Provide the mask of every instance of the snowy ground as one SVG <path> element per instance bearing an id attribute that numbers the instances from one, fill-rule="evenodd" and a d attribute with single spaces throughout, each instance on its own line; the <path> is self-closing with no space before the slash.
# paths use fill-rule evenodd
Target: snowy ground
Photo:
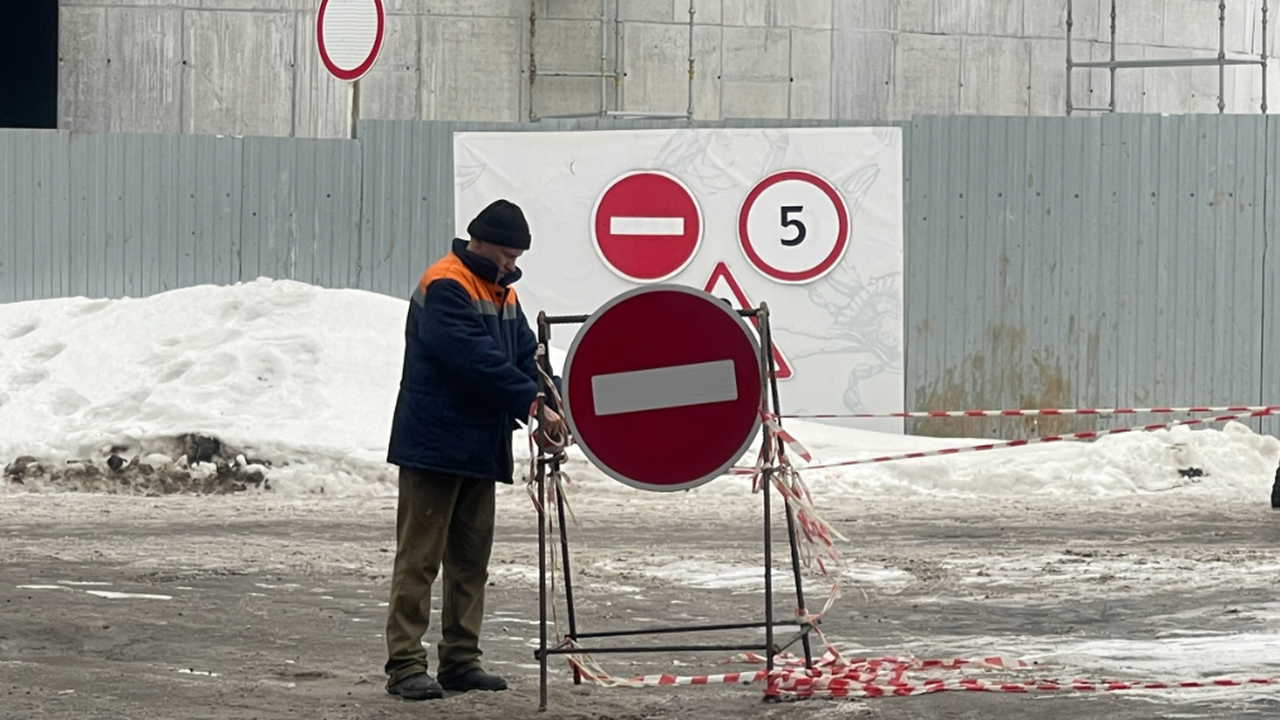
<path id="1" fill-rule="evenodd" d="M 229 288 L 192 288 L 141 300 L 62 300 L 0 305 L 0 627 L 0 717 L 281 717 L 304 713 L 332 717 L 393 717 L 413 711 L 379 694 L 381 602 L 385 604 L 394 508 L 394 473 L 382 462 L 399 373 L 404 302 L 363 292 L 323 290 L 298 283 L 262 281 Z M 1280 559 L 1280 521 L 1267 506 L 1280 443 L 1232 423 L 1207 430 L 1173 430 L 803 473 L 821 515 L 848 539 L 839 544 L 845 588 L 823 625 L 836 645 L 869 654 L 951 658 L 997 655 L 1041 662 L 1056 677 L 1180 680 L 1280 676 L 1280 603 L 1273 590 Z M 756 619 L 761 595 L 758 502 L 744 478 L 724 478 L 675 496 L 641 493 L 605 477 L 571 451 L 574 564 L 582 612 L 592 626 Z M 1033 711 L 1051 717 L 1267 717 L 1280 709 L 1277 686 L 1043 697 L 951 693 L 925 698 L 759 705 L 758 688 L 693 688 L 677 691 L 571 690 L 559 668 L 552 700 L 575 717 L 717 717 L 870 713 L 893 717 L 1022 717 Z M 506 698 L 448 699 L 453 714 L 522 716 L 536 698 L 537 673 L 528 645 L 536 636 L 536 526 L 524 486 L 502 489 L 490 618 L 490 663 L 516 680 Z M 964 441 L 884 435 L 796 421 L 786 425 L 823 463 L 959 445 Z M 619 674 L 724 672 L 722 653 L 689 657 L 673 654 L 598 659 Z M 811 598 L 825 594 L 826 581 L 810 575 Z M 778 545 L 779 584 L 788 578 Z"/>

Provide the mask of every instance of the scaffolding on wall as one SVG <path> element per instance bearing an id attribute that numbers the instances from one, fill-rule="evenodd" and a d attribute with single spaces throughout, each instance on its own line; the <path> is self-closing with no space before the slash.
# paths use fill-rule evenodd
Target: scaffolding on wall
<path id="1" fill-rule="evenodd" d="M 599 21 L 600 67 L 594 70 L 538 70 L 536 49 L 537 25 L 536 0 L 530 0 L 529 33 L 529 120 L 564 118 L 601 117 L 668 119 L 693 119 L 693 82 L 695 75 L 694 38 L 695 0 L 689 0 L 688 19 L 688 102 L 686 113 L 677 113 L 622 109 L 624 98 L 623 85 L 626 74 L 624 69 L 621 48 L 623 25 L 620 13 L 622 0 L 613 0 L 612 24 L 613 28 L 612 69 L 610 65 L 608 32 L 609 18 L 609 0 L 600 0 Z M 584 79 L 599 78 L 599 106 L 596 111 L 561 115 L 539 116 L 536 109 L 536 90 L 538 77 L 555 77 Z M 613 84 L 613 110 L 609 109 L 609 83 Z"/>
<path id="2" fill-rule="evenodd" d="M 1257 65 L 1261 67 L 1262 90 L 1261 95 L 1261 113 L 1267 113 L 1267 68 L 1269 59 L 1267 54 L 1268 0 L 1261 0 L 1262 31 L 1261 52 L 1259 58 L 1226 58 L 1226 0 L 1219 0 L 1219 46 L 1217 57 L 1148 59 L 1138 60 L 1116 60 L 1116 0 L 1110 0 L 1110 59 L 1103 61 L 1074 62 L 1072 55 L 1073 0 L 1067 0 L 1066 35 L 1066 113 L 1069 117 L 1075 111 L 1116 113 L 1116 71 L 1122 69 L 1147 68 L 1194 67 L 1217 66 L 1219 71 L 1218 110 L 1220 114 L 1225 113 L 1225 67 Z M 1110 70 L 1109 101 L 1106 107 L 1090 106 L 1073 106 L 1073 79 L 1074 71 L 1081 68 Z"/>

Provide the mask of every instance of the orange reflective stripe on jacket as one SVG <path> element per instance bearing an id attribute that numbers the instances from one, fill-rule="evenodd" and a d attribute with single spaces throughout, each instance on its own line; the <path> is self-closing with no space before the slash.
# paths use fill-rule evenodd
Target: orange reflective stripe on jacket
<path id="1" fill-rule="evenodd" d="M 508 320 L 516 318 L 517 300 L 515 290 L 482 280 L 469 270 L 456 255 L 450 254 L 428 268 L 421 277 L 414 294 L 414 301 L 421 305 L 428 285 L 436 280 L 445 279 L 453 280 L 461 285 L 471 299 L 473 306 L 481 315 L 495 315 Z"/>

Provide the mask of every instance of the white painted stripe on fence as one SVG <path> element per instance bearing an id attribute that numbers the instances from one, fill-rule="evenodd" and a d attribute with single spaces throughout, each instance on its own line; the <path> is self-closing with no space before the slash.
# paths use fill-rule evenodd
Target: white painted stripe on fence
<path id="1" fill-rule="evenodd" d="M 610 233 L 616 235 L 676 236 L 684 234 L 685 219 L 681 217 L 635 217 L 615 216 L 610 219 Z"/>
<path id="2" fill-rule="evenodd" d="M 721 360 L 708 362 L 601 375 L 592 378 L 595 414 L 599 416 L 706 404 L 736 400 L 738 396 L 733 360 Z"/>

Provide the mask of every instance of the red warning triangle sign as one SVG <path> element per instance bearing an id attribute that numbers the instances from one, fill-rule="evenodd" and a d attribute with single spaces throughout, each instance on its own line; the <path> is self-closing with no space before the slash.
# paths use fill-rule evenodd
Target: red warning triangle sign
<path id="1" fill-rule="evenodd" d="M 718 262 L 703 290 L 715 297 L 729 300 L 738 310 L 749 309 L 755 307 L 748 298 L 724 262 Z M 773 350 L 776 377 L 780 380 L 790 379 L 793 375 L 792 368 L 778 347 L 775 339 Z M 753 327 L 758 331 L 758 321 L 753 316 L 750 320 Z"/>

